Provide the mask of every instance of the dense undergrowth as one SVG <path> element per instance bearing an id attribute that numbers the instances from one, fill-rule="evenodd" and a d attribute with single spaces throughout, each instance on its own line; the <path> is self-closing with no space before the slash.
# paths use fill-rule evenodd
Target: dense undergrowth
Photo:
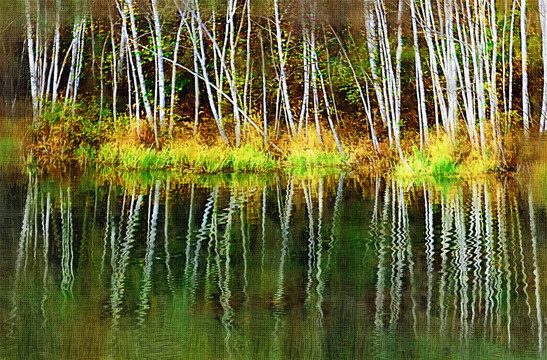
<path id="1" fill-rule="evenodd" d="M 455 177 L 460 177 L 464 178 L 469 177 L 478 176 L 497 171 L 500 159 L 497 158 L 489 152 L 482 154 L 475 150 L 463 141 L 454 144 L 445 136 L 432 139 L 428 148 L 423 150 L 418 150 L 415 146 L 405 159 L 397 164 L 394 170 L 394 176 L 401 178 Z"/>
<path id="2" fill-rule="evenodd" d="M 181 126 L 171 134 L 161 134 L 159 145 L 153 140 L 152 130 L 145 122 L 138 130 L 125 119 L 121 119 L 115 124 L 111 121 L 91 121 L 97 114 L 86 112 L 73 115 L 59 108 L 57 112 L 45 114 L 33 127 L 34 142 L 30 147 L 26 158 L 27 164 L 44 170 L 67 167 L 77 164 L 85 167 L 92 166 L 124 170 L 172 170 L 201 173 L 240 172 L 266 172 L 278 169 L 321 167 L 347 167 L 347 160 L 338 153 L 331 141 L 321 145 L 312 137 L 290 142 L 278 139 L 282 149 L 265 148 L 259 136 L 249 133 L 243 145 L 239 147 L 229 147 L 214 137 L 194 136 Z"/>
<path id="3" fill-rule="evenodd" d="M 337 169 L 347 168 L 358 172 L 391 174 L 398 178 L 419 178 L 442 177 L 465 178 L 493 172 L 514 170 L 516 160 L 516 140 L 506 139 L 505 152 L 502 159 L 491 148 L 482 153 L 474 150 L 462 134 L 454 144 L 445 136 L 432 136 L 428 147 L 420 150 L 416 136 L 408 135 L 402 140 L 403 160 L 389 144 L 381 143 L 380 152 L 374 150 L 368 139 L 355 139 L 344 145 L 346 156 L 341 156 L 331 139 L 325 133 L 321 144 L 313 132 L 299 139 L 288 139 L 282 136 L 270 139 L 270 143 L 266 148 L 261 137 L 251 130 L 247 131 L 242 147 L 229 147 L 214 136 L 207 136 L 207 129 L 196 136 L 182 124 L 171 133 L 160 134 L 159 146 L 154 140 L 153 129 L 142 122 L 139 131 L 127 118 L 120 118 L 115 124 L 110 118 L 98 122 L 92 108 L 72 113 L 60 108 L 54 112 L 46 113 L 33 127 L 33 140 L 26 157 L 26 164 L 47 172 L 53 169 L 64 169 L 76 165 L 127 171 L 172 170 L 191 173 L 230 173 L 267 172 L 281 169 L 293 172 L 304 172 L 314 168 Z"/>

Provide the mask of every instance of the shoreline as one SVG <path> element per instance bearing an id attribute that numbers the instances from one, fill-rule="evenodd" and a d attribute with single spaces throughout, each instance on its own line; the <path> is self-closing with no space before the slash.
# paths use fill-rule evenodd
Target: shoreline
<path id="1" fill-rule="evenodd" d="M 191 139 L 183 142 L 168 141 L 160 150 L 146 144 L 115 142 L 108 142 L 95 147 L 78 147 L 75 151 L 47 154 L 36 154 L 34 144 L 29 147 L 25 156 L 25 166 L 32 168 L 36 168 L 45 173 L 52 171 L 65 173 L 71 166 L 77 166 L 83 169 L 94 168 L 99 170 L 136 172 L 145 171 L 166 171 L 197 174 L 238 174 L 284 172 L 305 172 L 319 170 L 330 172 L 350 171 L 365 174 L 380 174 L 391 177 L 405 179 L 438 178 L 464 179 L 477 176 L 504 175 L 512 176 L 517 173 L 522 160 L 518 160 L 517 166 L 503 167 L 493 158 L 485 159 L 472 152 L 462 160 L 455 160 L 459 155 L 452 150 L 445 147 L 439 149 L 440 140 L 428 149 L 420 152 L 415 148 L 406 153 L 403 162 L 394 156 L 393 151 L 387 155 L 375 154 L 364 155 L 361 147 L 346 147 L 347 154 L 344 158 L 334 149 L 313 148 L 309 146 L 287 149 L 286 155 L 275 155 L 254 144 L 245 144 L 238 148 L 230 148 L 223 145 L 208 145 Z"/>
<path id="2" fill-rule="evenodd" d="M 42 173 L 64 173 L 74 165 L 84 169 L 92 167 L 109 171 L 169 171 L 202 174 L 231 173 L 306 172 L 315 169 L 326 169 L 330 171 L 351 171 L 364 174 L 378 174 L 401 179 L 444 178 L 463 179 L 494 174 L 513 175 L 525 164 L 538 157 L 538 149 L 533 150 L 529 143 L 541 142 L 544 137 L 525 137 L 518 134 L 518 129 L 514 129 L 502 139 L 501 154 L 489 143 L 480 151 L 471 144 L 462 129 L 454 142 L 443 132 L 438 133 L 431 132 L 428 144 L 421 146 L 418 133 L 407 130 L 401 142 L 402 153 L 398 153 L 387 141 L 379 142 L 379 150 L 375 149 L 366 135 L 350 127 L 344 127 L 343 156 L 339 150 L 331 134 L 323 133 L 320 140 L 312 131 L 296 138 L 290 138 L 285 134 L 271 135 L 265 145 L 264 139 L 253 129 L 247 127 L 239 147 L 228 146 L 209 128 L 202 128 L 195 136 L 185 123 L 180 123 L 169 133 L 161 133 L 157 142 L 151 128 L 146 126 L 136 129 L 128 118 L 125 122 L 114 123 L 107 121 L 100 122 L 88 114 L 72 116 L 65 114 L 51 118 L 46 115 L 30 126 L 31 137 L 24 148 L 24 164 Z"/>

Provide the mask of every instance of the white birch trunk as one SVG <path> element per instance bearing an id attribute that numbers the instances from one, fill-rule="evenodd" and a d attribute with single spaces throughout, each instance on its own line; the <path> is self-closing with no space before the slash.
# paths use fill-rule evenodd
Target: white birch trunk
<path id="1" fill-rule="evenodd" d="M 466 23 L 461 23 L 459 14 L 458 7 L 456 5 L 456 15 L 457 25 L 458 41 L 462 44 L 461 49 L 462 54 L 461 57 L 463 72 L 463 78 L 460 79 L 463 89 L 462 94 L 463 102 L 465 110 L 465 115 L 470 141 L 474 149 L 478 149 L 479 146 L 475 126 L 476 119 L 475 104 L 475 95 L 473 91 L 473 83 L 471 79 L 471 71 L 472 67 L 469 61 L 473 61 L 471 46 L 469 42 L 470 38 L 467 33 Z M 462 9 L 466 8 L 462 5 L 464 0 L 460 3 Z"/>
<path id="2" fill-rule="evenodd" d="M 378 75 L 378 71 L 376 61 L 378 54 L 378 37 L 377 28 L 372 9 L 365 9 L 365 21 L 367 48 L 368 49 L 370 68 L 372 81 L 376 96 L 377 102 L 383 125 L 388 127 L 388 134 L 390 145 L 392 144 L 391 125 L 387 117 L 387 112 L 383 94 L 380 85 L 381 81 Z M 368 2 L 365 2 L 365 6 L 367 6 Z"/>
<path id="3" fill-rule="evenodd" d="M 31 94 L 33 113 L 33 117 L 36 119 L 38 115 L 38 111 L 39 103 L 38 94 L 36 61 L 34 49 L 33 28 L 31 17 L 31 5 L 30 0 L 25 0 L 25 15 L 26 23 L 27 47 L 28 57 L 30 76 Z"/>
<path id="4" fill-rule="evenodd" d="M 56 102 L 58 93 L 58 89 L 57 85 L 60 74 L 59 73 L 59 66 L 58 62 L 60 53 L 60 20 L 61 4 L 61 0 L 56 0 L 56 15 L 54 35 L 53 56 L 53 72 L 52 95 L 52 107 L 55 107 Z"/>
<path id="5" fill-rule="evenodd" d="M 316 55 L 315 50 L 315 44 L 314 29 L 312 24 L 310 40 L 310 52 L 311 74 L 311 81 L 313 100 L 314 117 L 317 137 L 320 143 L 323 144 L 321 132 L 321 128 L 319 118 L 319 100 L 317 84 L 318 75 L 318 71 Z"/>
<path id="6" fill-rule="evenodd" d="M 184 22 L 182 19 L 178 28 L 176 37 L 174 50 L 173 55 L 173 61 L 171 79 L 170 109 L 169 112 L 169 134 L 173 135 L 172 134 L 174 123 L 174 114 L 175 98 L 176 80 L 178 55 L 180 44 L 181 36 Z M 185 17 L 185 13 L 180 12 L 181 19 Z M 198 61 L 196 60 L 194 54 L 194 62 Z M 198 89 L 198 97 L 199 95 L 199 87 Z"/>
<path id="7" fill-rule="evenodd" d="M 268 131 L 267 120 L 268 116 L 267 101 L 266 73 L 265 60 L 264 47 L 263 42 L 262 33 L 260 33 L 260 44 L 261 54 L 262 76 L 262 93 L 263 91 L 262 97 L 263 119 L 263 137 L 264 147 L 267 147 L 268 139 Z"/>
<path id="8" fill-rule="evenodd" d="M 328 97 L 328 93 L 325 85 L 324 78 L 320 69 L 319 68 L 317 56 L 314 50 L 314 59 L 313 64 L 317 69 L 317 73 L 319 77 L 323 95 L 323 101 L 324 101 L 327 114 L 327 119 L 333 135 L 334 140 L 338 150 L 343 158 L 345 157 L 345 153 L 342 146 L 336 130 L 332 120 L 331 112 Z"/>
<path id="9" fill-rule="evenodd" d="M 158 9 L 157 0 L 151 0 L 154 28 L 156 48 L 155 54 L 157 65 L 157 69 L 156 69 L 158 81 L 157 81 L 159 97 L 159 121 L 160 127 L 163 131 L 165 128 L 165 76 L 163 58 L 162 26 L 160 22 Z"/>
<path id="10" fill-rule="evenodd" d="M 498 41 L 496 17 L 496 8 L 495 6 L 496 0 L 490 0 L 490 10 L 489 15 L 492 47 L 490 67 L 489 87 L 490 111 L 490 116 L 493 140 L 493 145 L 496 153 L 499 153 L 501 150 L 499 142 L 499 123 L 498 104 L 499 102 L 497 92 L 498 91 L 497 84 L 497 69 L 498 47 Z"/>
<path id="11" fill-rule="evenodd" d="M 528 75 L 527 66 L 528 62 L 527 41 L 527 28 L 526 5 L 526 0 L 520 0 L 520 26 L 521 48 L 521 57 L 522 79 L 522 113 L 524 133 L 527 137 L 530 131 L 529 110 L 530 103 L 529 99 L 528 88 Z"/>
<path id="12" fill-rule="evenodd" d="M 75 86 L 77 69 L 78 61 L 78 55 L 80 48 L 80 42 L 81 20 L 76 20 L 73 25 L 72 38 L 72 42 L 71 46 L 72 50 L 71 55 L 71 61 L 68 80 L 66 88 L 64 105 L 67 106 L 70 100 L 72 100 Z"/>
<path id="13" fill-rule="evenodd" d="M 134 5 L 133 0 L 125 0 L 123 9 L 119 9 L 122 17 L 126 17 L 129 16 L 129 20 L 131 32 L 131 37 L 130 41 L 133 46 L 133 51 L 135 59 L 135 64 L 137 71 L 141 94 L 145 109 L 147 121 L 151 126 L 153 121 L 153 115 L 146 87 L 143 69 L 142 68 L 142 62 L 138 40 L 136 21 L 134 10 Z"/>
<path id="14" fill-rule="evenodd" d="M 275 19 L 274 21 L 276 32 L 277 47 L 279 63 L 280 75 L 280 82 L 283 101 L 286 115 L 289 126 L 289 133 L 294 136 L 297 132 L 294 123 L 293 119 L 291 106 L 289 98 L 287 82 L 286 78 L 285 65 L 285 57 L 282 43 L 281 22 L 279 11 L 279 0 L 273 0 L 274 6 L 274 11 Z"/>
<path id="15" fill-rule="evenodd" d="M 425 88 L 419 47 L 418 34 L 416 10 L 416 0 L 410 0 L 410 4 L 412 23 L 412 27 L 414 47 L 415 62 L 416 82 L 416 91 L 419 126 L 420 142 L 420 149 L 424 149 L 424 145 L 428 145 L 429 141 L 426 106 L 425 93 Z"/>
<path id="16" fill-rule="evenodd" d="M 513 101 L 513 72 L 514 66 L 513 62 L 514 44 L 514 30 L 515 16 L 517 0 L 513 0 L 512 3 L 510 30 L 509 56 L 508 60 L 509 64 L 509 69 L 508 82 L 509 80 L 508 89 L 507 112 L 507 117 L 506 122 L 509 127 L 509 121 L 512 117 Z"/>
<path id="17" fill-rule="evenodd" d="M 453 32 L 453 10 L 454 4 L 453 0 L 448 0 L 444 2 L 445 8 L 445 17 L 446 25 L 445 30 L 447 45 L 447 56 L 445 59 L 445 76 L 447 91 L 448 109 L 447 116 L 445 120 L 445 130 L 448 134 L 450 139 L 455 143 L 456 124 L 457 96 L 457 81 L 456 74 L 458 65 L 456 56 Z"/>
<path id="18" fill-rule="evenodd" d="M 230 11 L 227 22 L 229 35 L 228 33 L 230 48 L 230 68 L 231 74 L 226 74 L 229 82 L 230 90 L 233 102 L 233 109 L 235 120 L 235 129 L 236 147 L 241 146 L 241 118 L 238 109 L 238 91 L 236 81 L 237 77 L 238 77 L 235 65 L 236 45 L 236 38 L 234 20 L 237 4 L 237 0 L 230 1 Z"/>
<path id="19" fill-rule="evenodd" d="M 113 82 L 112 89 L 112 112 L 113 120 L 116 125 L 117 121 L 117 94 L 118 80 L 117 76 L 118 74 L 116 58 L 116 53 L 115 36 L 114 25 L 113 20 L 111 16 L 109 16 L 110 24 L 110 30 L 111 34 L 110 34 L 112 53 L 111 63 L 112 71 L 111 70 L 112 76 L 112 84 Z"/>
<path id="20" fill-rule="evenodd" d="M 100 100 L 99 120 L 99 124 L 102 120 L 103 113 L 104 99 L 104 63 L 106 47 L 109 39 L 109 35 L 105 36 L 105 41 L 102 48 L 101 54 L 100 65 L 100 70 L 99 68 L 100 74 L 99 73 L 100 78 Z"/>
<path id="21" fill-rule="evenodd" d="M 541 27 L 542 39 L 542 50 L 543 66 L 544 74 L 547 74 L 547 0 L 538 0 L 539 4 L 539 11 Z M 547 76 L 543 75 L 543 95 L 541 111 L 540 120 L 539 131 L 543 132 L 547 131 Z"/>
<path id="22" fill-rule="evenodd" d="M 195 9 L 191 11 L 192 17 L 189 26 L 187 22 L 186 24 L 190 31 L 191 35 L 191 39 L 193 46 L 193 51 L 197 53 L 200 62 L 202 74 L 204 81 L 209 101 L 211 111 L 215 120 L 220 135 L 225 144 L 229 146 L 230 144 L 229 140 L 225 133 L 224 128 L 215 103 L 210 80 L 208 75 L 204 44 L 204 38 L 200 12 L 199 9 L 199 5 L 197 1 L 194 2 Z"/>
<path id="23" fill-rule="evenodd" d="M 307 122 L 309 114 L 309 99 L 310 77 L 309 52 L 309 45 L 307 33 L 307 28 L 304 26 L 302 31 L 303 35 L 302 44 L 303 66 L 303 92 L 301 109 L 298 124 L 298 135 L 300 136 L 302 133 L 302 128 L 305 118 Z"/>
<path id="24" fill-rule="evenodd" d="M 243 107 L 244 111 L 249 112 L 251 107 L 250 94 L 249 96 L 249 100 L 247 100 L 248 93 L 252 93 L 252 89 L 250 89 L 251 61 L 251 36 L 252 32 L 251 21 L 251 0 L 246 0 L 245 4 L 246 8 L 247 31 L 246 34 L 246 53 L 245 74 L 245 78 L 243 94 Z"/>
<path id="25" fill-rule="evenodd" d="M 75 71 L 74 76 L 74 87 L 72 97 L 72 107 L 73 105 L 72 111 L 74 116 L 74 108 L 76 101 L 80 82 L 83 63 L 83 56 L 85 41 L 86 21 L 85 17 L 80 20 L 79 29 L 78 47 L 76 63 Z"/>

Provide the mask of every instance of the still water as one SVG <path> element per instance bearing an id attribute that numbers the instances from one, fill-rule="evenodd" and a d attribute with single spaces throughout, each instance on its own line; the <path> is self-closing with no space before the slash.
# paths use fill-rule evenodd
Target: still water
<path id="1" fill-rule="evenodd" d="M 98 180 L 51 180 L 25 175 L 3 178 L 0 201 L 0 359 L 357 359 L 534 358 L 547 356 L 547 264 L 545 183 L 528 185 L 511 179 L 453 183 L 411 184 L 376 178 L 359 181 L 348 174 L 319 177 L 276 175 L 258 180 L 195 177 L 191 180 L 157 179 L 118 183 Z"/>

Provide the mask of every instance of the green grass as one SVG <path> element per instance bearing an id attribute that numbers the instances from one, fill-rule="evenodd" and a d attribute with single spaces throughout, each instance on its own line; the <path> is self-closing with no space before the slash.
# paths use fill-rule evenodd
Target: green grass
<path id="1" fill-rule="evenodd" d="M 412 154 L 396 165 L 393 175 L 397 178 L 412 178 L 416 179 L 425 178 L 466 178 L 484 175 L 494 170 L 496 162 L 487 154 L 484 155 L 475 150 L 470 151 L 463 157 L 460 150 L 448 139 L 444 137 L 432 141 L 430 146 L 427 150 L 421 151 L 414 148 Z"/>
<path id="2" fill-rule="evenodd" d="M 102 145 L 96 155 L 96 161 L 99 165 L 112 167 L 127 170 L 164 170 L 168 169 L 185 170 L 202 173 L 234 172 L 239 173 L 268 171 L 277 168 L 277 162 L 267 153 L 251 145 L 245 145 L 239 148 L 229 148 L 222 146 L 205 147 L 191 141 L 181 144 L 171 143 L 161 150 L 155 150 L 154 148 L 141 145 L 109 143 Z"/>
<path id="3" fill-rule="evenodd" d="M 286 157 L 286 162 L 289 167 L 299 168 L 320 167 L 341 167 L 345 165 L 345 161 L 339 153 L 335 151 L 305 149 L 307 150 L 294 150 Z"/>

